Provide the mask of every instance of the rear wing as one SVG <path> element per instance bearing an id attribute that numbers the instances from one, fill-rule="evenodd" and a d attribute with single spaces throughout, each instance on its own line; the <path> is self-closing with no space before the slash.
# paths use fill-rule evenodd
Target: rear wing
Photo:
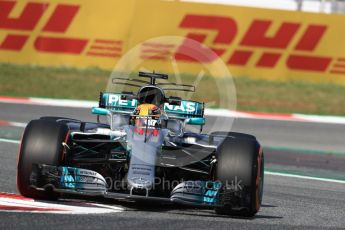
<path id="1" fill-rule="evenodd" d="M 113 112 L 118 113 L 132 113 L 135 109 L 137 107 L 138 103 L 137 99 L 128 99 L 127 95 L 128 96 L 134 96 L 129 94 L 113 93 L 100 93 L 99 107 L 104 108 Z M 182 119 L 193 118 L 204 118 L 204 103 L 193 101 L 181 100 L 181 105 L 171 105 L 167 103 L 164 104 L 164 111 L 169 117 L 174 118 Z"/>
<path id="2" fill-rule="evenodd" d="M 204 116 L 204 103 L 202 103 L 194 101 L 190 101 L 182 100 L 180 105 L 171 105 L 167 103 L 164 104 L 164 110 L 167 115 L 172 118 L 186 119 L 189 118 L 203 118 Z"/>
<path id="3" fill-rule="evenodd" d="M 99 105 L 100 108 L 104 108 L 109 110 L 113 112 L 124 113 L 132 113 L 137 106 L 138 102 L 136 99 L 123 99 L 123 97 L 127 94 L 115 93 L 105 93 L 101 92 L 100 94 Z"/>

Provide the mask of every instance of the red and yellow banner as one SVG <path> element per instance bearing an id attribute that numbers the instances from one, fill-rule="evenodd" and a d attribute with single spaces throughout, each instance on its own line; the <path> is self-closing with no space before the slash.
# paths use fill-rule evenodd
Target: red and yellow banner
<path id="1" fill-rule="evenodd" d="M 132 0 L 122 1 L 104 0 L 100 1 L 90 0 L 45 0 L 32 0 L 8 1 L 0 0 L 0 62 L 26 63 L 44 65 L 57 65 L 81 67 L 97 66 L 103 68 L 112 69 L 123 54 L 139 43 L 142 48 L 139 57 L 151 63 L 153 69 L 163 72 L 172 70 L 169 57 L 173 56 L 184 72 L 195 73 L 199 72 L 200 62 L 208 65 L 217 59 L 217 55 L 203 56 L 197 62 L 183 54 L 189 51 L 187 41 L 182 39 L 178 44 L 161 43 L 153 44 L 144 42 L 148 39 L 164 36 L 179 36 L 192 39 L 212 49 L 223 61 L 234 76 L 244 76 L 277 80 L 306 80 L 311 81 L 345 83 L 345 16 L 307 13 L 241 7 L 153 0 Z"/>
<path id="2" fill-rule="evenodd" d="M 130 26 L 133 16 L 134 5 L 135 1 L 127 0 L 123 3 L 117 1 L 107 0 L 98 1 L 94 0 L 22 0 L 18 1 L 6 0 L 0 0 L 0 62 L 24 63 L 44 65 L 59 65 L 77 67 L 99 66 L 105 68 L 111 68 L 124 51 L 125 43 L 128 39 Z"/>

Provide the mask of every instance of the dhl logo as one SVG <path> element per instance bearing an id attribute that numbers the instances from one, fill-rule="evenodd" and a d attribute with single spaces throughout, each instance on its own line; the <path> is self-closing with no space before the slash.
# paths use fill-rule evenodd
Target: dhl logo
<path id="1" fill-rule="evenodd" d="M 75 17 L 80 9 L 79 5 L 58 4 L 55 8 L 53 12 L 40 30 L 41 34 L 36 37 L 34 43 L 34 47 L 36 51 L 41 52 L 61 53 L 70 54 L 81 54 L 86 48 L 89 42 L 93 42 L 86 54 L 90 56 L 117 57 L 121 56 L 121 49 L 122 41 L 99 39 L 90 40 L 85 38 L 78 38 L 62 37 L 72 23 Z M 0 50 L 21 51 L 28 40 L 32 31 L 37 27 L 42 17 L 47 10 L 50 4 L 48 3 L 29 2 L 27 3 L 19 16 L 15 18 L 10 17 L 10 14 L 18 2 L 14 1 L 1 1 L 0 3 L 0 29 L 10 30 L 0 45 Z M 45 33 L 56 34 L 56 36 L 44 35 Z M 15 32 L 19 30 L 19 34 Z"/>
<path id="2" fill-rule="evenodd" d="M 235 20 L 230 17 L 188 14 L 184 17 L 179 26 L 183 30 L 199 30 L 198 32 L 190 32 L 186 34 L 187 39 L 178 47 L 174 57 L 180 61 L 184 61 L 208 63 L 215 61 L 218 57 L 222 57 L 228 65 L 247 66 L 250 60 L 254 58 L 254 52 L 253 48 L 266 48 L 270 51 L 264 51 L 255 62 L 255 67 L 260 68 L 275 68 L 282 57 L 291 44 L 293 39 L 302 28 L 302 23 L 295 23 L 285 22 L 280 25 L 273 35 L 269 36 L 266 35 L 274 22 L 271 20 L 263 20 L 257 19 L 253 20 L 251 24 L 233 51 L 230 56 L 225 57 L 224 55 L 229 48 L 223 48 L 231 45 L 238 34 L 239 29 Z M 333 57 L 325 56 L 318 56 L 313 54 L 318 45 L 321 41 L 327 30 L 327 25 L 321 25 L 311 24 L 306 27 L 301 36 L 286 59 L 286 67 L 291 70 L 323 72 L 328 71 L 331 65 L 330 73 L 339 74 L 345 74 L 345 58 L 336 58 L 333 64 Z M 149 56 L 141 56 L 147 59 L 167 59 L 167 56 L 159 55 L 164 53 L 168 54 L 170 49 L 174 48 L 161 44 L 156 44 L 156 53 Z M 195 48 L 195 43 L 191 44 L 191 40 L 197 41 L 202 45 L 207 39 L 210 33 L 200 33 L 200 28 L 203 30 L 215 31 L 216 35 L 213 40 L 212 45 L 207 46 L 215 53 L 210 52 L 201 45 Z M 143 44 L 146 46 L 153 46 L 154 44 Z"/>
<path id="3" fill-rule="evenodd" d="M 275 53 L 271 51 L 264 52 L 256 63 L 256 67 L 266 67 L 271 68 L 275 67 L 282 55 L 281 50 L 287 49 L 296 33 L 301 28 L 301 23 L 292 23 L 286 22 L 282 23 L 276 32 L 273 36 L 266 36 L 267 32 L 274 21 L 268 20 L 259 20 L 257 19 L 253 21 L 238 45 L 238 47 L 227 60 L 227 63 L 231 65 L 240 65 L 245 66 L 252 56 L 254 51 L 250 50 L 251 47 L 255 47 L 276 49 Z M 213 41 L 213 46 L 222 45 L 230 45 L 236 36 L 238 29 L 236 21 L 230 17 L 191 15 L 186 15 L 179 27 L 181 28 L 196 29 L 203 29 L 214 30 L 218 33 Z M 333 58 L 308 55 L 299 55 L 291 54 L 288 58 L 287 63 L 287 67 L 291 69 L 321 71 L 325 71 Z M 308 25 L 306 29 L 294 48 L 297 51 L 306 51 L 313 52 L 318 45 L 327 29 L 326 25 Z M 188 33 L 186 37 L 196 40 L 201 43 L 205 41 L 207 34 L 202 34 Z M 211 48 L 218 56 L 222 56 L 226 50 L 225 48 Z M 214 57 L 205 55 L 203 61 L 208 62 L 213 61 Z M 180 50 L 184 49 L 187 44 L 182 44 Z M 184 59 L 185 57 L 177 55 L 177 58 Z"/>

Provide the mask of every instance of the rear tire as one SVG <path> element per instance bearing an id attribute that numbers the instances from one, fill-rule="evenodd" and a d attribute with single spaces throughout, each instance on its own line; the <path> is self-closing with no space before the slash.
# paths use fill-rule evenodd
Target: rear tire
<path id="1" fill-rule="evenodd" d="M 62 142 L 66 141 L 68 137 L 68 127 L 64 124 L 58 123 L 52 120 L 46 120 L 34 120 L 29 123 L 25 129 L 23 136 L 19 153 L 17 172 L 17 187 L 20 193 L 24 196 L 39 199 L 55 199 L 59 196 L 51 192 L 45 191 L 38 191 L 30 187 L 30 177 L 32 169 L 32 164 L 45 164 L 59 166 L 63 160 L 62 158 L 63 150 Z"/>
<path id="2" fill-rule="evenodd" d="M 76 119 L 63 117 L 46 116 L 45 116 L 44 117 L 40 117 L 40 120 L 45 120 L 54 121 L 60 123 L 65 123 L 73 121 L 74 122 L 81 122 L 81 121 Z"/>
<path id="3" fill-rule="evenodd" d="M 256 139 L 250 138 L 238 138 L 226 137 L 221 145 L 217 148 L 217 154 L 216 179 L 222 182 L 222 187 L 220 195 L 220 202 L 221 206 L 216 208 L 215 210 L 217 214 L 223 214 L 239 216 L 252 217 L 259 211 L 261 204 L 263 192 L 264 168 L 264 161 L 262 149 Z"/>
<path id="4" fill-rule="evenodd" d="M 217 145 L 223 142 L 227 137 L 232 138 L 249 139 L 256 141 L 256 137 L 252 135 L 243 133 L 234 132 L 216 131 L 217 132 L 212 132 L 209 136 L 209 141 L 210 145 L 214 145 L 213 144 Z"/>

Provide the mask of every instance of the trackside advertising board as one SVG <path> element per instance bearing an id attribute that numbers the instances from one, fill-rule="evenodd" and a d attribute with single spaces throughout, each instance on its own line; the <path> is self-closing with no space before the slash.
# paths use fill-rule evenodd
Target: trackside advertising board
<path id="1" fill-rule="evenodd" d="M 331 15 L 285 11 L 233 6 L 214 5 L 197 3 L 186 3 L 177 1 L 137 0 L 116 1 L 110 0 L 97 1 L 93 0 L 32 0 L 10 1 L 0 0 L 0 61 L 5 62 L 46 65 L 47 66 L 64 66 L 85 67 L 96 66 L 111 70 L 124 53 L 138 44 L 142 45 L 141 53 L 138 57 L 151 64 L 153 69 L 163 72 L 172 72 L 169 56 L 173 56 L 181 67 L 181 72 L 196 73 L 200 72 L 200 63 L 181 54 L 187 46 L 183 40 L 178 44 L 144 43 L 148 39 L 164 36 L 179 36 L 195 40 L 212 49 L 226 64 L 233 75 L 276 80 L 303 80 L 319 82 L 332 82 L 345 84 L 345 15 Z M 206 65 L 215 61 L 215 55 L 200 60 Z"/>

